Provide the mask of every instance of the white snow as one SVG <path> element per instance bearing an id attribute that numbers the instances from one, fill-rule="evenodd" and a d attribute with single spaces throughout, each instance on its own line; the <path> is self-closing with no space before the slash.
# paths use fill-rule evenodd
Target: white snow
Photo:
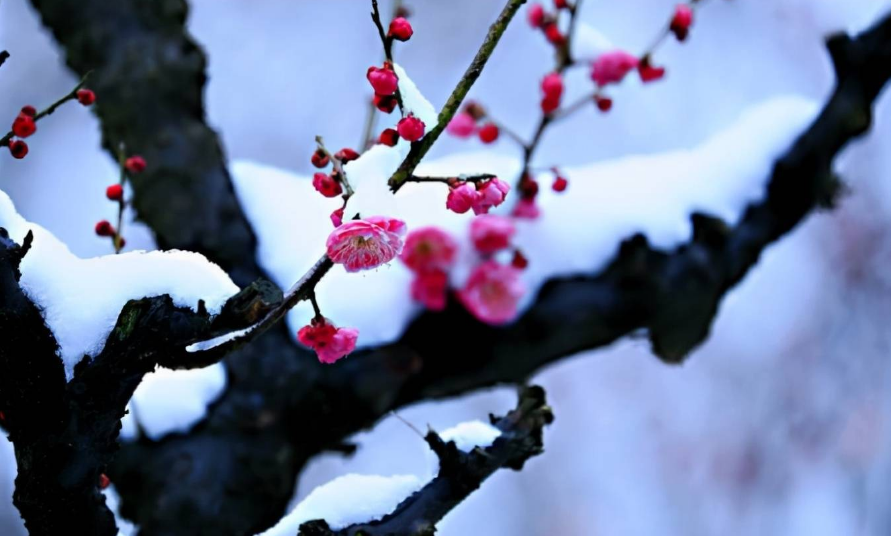
<path id="1" fill-rule="evenodd" d="M 315 489 L 275 526 L 259 536 L 293 536 L 297 533 L 301 524 L 316 519 L 324 519 L 333 530 L 339 530 L 353 524 L 379 520 L 394 510 L 402 501 L 422 487 L 423 483 L 415 475 L 397 475 L 389 477 L 370 475 L 349 474 L 337 478 Z"/>
<path id="2" fill-rule="evenodd" d="M 478 420 L 460 423 L 453 427 L 439 433 L 440 438 L 446 442 L 453 441 L 458 449 L 468 453 L 478 447 L 483 448 L 489 448 L 501 434 L 500 430 L 489 424 Z M 439 460 L 435 453 L 428 448 L 426 452 L 429 478 L 436 476 L 439 470 Z"/>
<path id="3" fill-rule="evenodd" d="M 394 70 L 399 80 L 399 87 L 404 109 L 406 115 L 412 114 L 423 121 L 428 132 L 438 123 L 438 113 L 436 109 L 424 96 L 402 67 L 398 64 L 394 64 Z"/>
<path id="4" fill-rule="evenodd" d="M 615 48 L 615 45 L 601 32 L 589 24 L 582 22 L 578 22 L 574 31 L 575 32 L 571 44 L 572 48 L 571 53 L 573 58 L 578 61 L 592 61 L 602 54 Z"/>
<path id="5" fill-rule="evenodd" d="M 818 106 L 811 100 L 791 96 L 775 98 L 750 108 L 733 124 L 696 147 L 687 150 L 628 157 L 563 170 L 569 181 L 567 193 L 555 194 L 549 188 L 551 174 L 540 175 L 542 217 L 533 221 L 519 221 L 516 241 L 531 261 L 523 276 L 530 290 L 525 303 L 531 302 L 539 285 L 551 277 L 594 272 L 614 256 L 619 242 L 637 232 L 644 233 L 655 247 L 672 248 L 690 239 L 692 231 L 689 215 L 700 210 L 735 223 L 748 203 L 761 199 L 775 159 L 784 152 L 815 115 Z M 259 261 L 281 287 L 288 287 L 310 268 L 324 249 L 325 241 L 331 230 L 328 217 L 340 201 L 321 198 L 313 189 L 308 178 L 249 162 L 235 162 L 232 166 L 235 187 L 245 211 L 259 237 Z M 411 273 L 398 262 L 362 274 L 349 274 L 337 266 L 320 283 L 317 294 L 324 313 L 339 325 L 355 327 L 360 331 L 359 346 L 372 346 L 394 341 L 420 309 L 408 298 Z M 468 244 L 469 215 L 457 215 L 445 209 L 446 188 L 442 185 L 412 183 L 388 200 L 390 211 L 386 215 L 404 218 L 410 229 L 434 224 L 452 232 L 461 245 L 462 259 L 452 275 L 452 285 L 461 286 L 474 259 Z M 518 159 L 485 152 L 454 155 L 420 165 L 418 175 L 454 175 L 489 171 L 513 182 L 520 167 Z M 350 164 L 363 170 L 358 191 L 377 188 L 383 198 L 387 176 L 384 166 L 369 166 L 379 172 L 365 172 L 360 160 Z M 310 305 L 303 303 L 291 312 L 288 319 L 292 330 L 304 325 L 313 317 Z M 387 314 L 380 314 L 380 304 L 387 304 Z M 508 210 L 512 195 L 500 211 Z M 399 165 L 388 162 L 387 171 Z M 362 158 L 382 158 L 377 153 Z"/>
<path id="6" fill-rule="evenodd" d="M 158 440 L 172 432 L 186 432 L 206 415 L 207 407 L 223 393 L 227 384 L 227 377 L 225 367 L 221 362 L 204 368 L 189 370 L 178 370 L 160 369 L 146 375 L 134 394 L 128 407 L 129 412 L 122 420 L 121 438 L 125 440 L 134 439 L 138 436 L 137 423 L 151 440 Z"/>
<path id="7" fill-rule="evenodd" d="M 136 536 L 138 529 L 133 523 L 120 516 L 119 510 L 121 499 L 114 486 L 115 485 L 111 485 L 102 492 L 106 499 L 106 504 L 109 509 L 113 513 L 118 530 L 118 536 Z"/>
<path id="8" fill-rule="evenodd" d="M 29 230 L 34 232 L 33 245 L 21 264 L 21 287 L 29 298 L 40 307 L 44 318 L 59 344 L 66 375 L 70 380 L 75 365 L 86 355 L 94 356 L 100 352 L 122 309 L 128 300 L 169 294 L 175 305 L 197 311 L 199 300 L 204 300 L 209 313 L 217 314 L 228 297 L 237 292 L 238 288 L 223 270 L 199 254 L 184 251 L 150 252 L 138 251 L 86 259 L 78 258 L 60 241 L 39 225 L 28 222 L 16 212 L 13 203 L 5 193 L 0 190 L 0 226 L 8 230 L 12 239 L 20 244 Z"/>
<path id="9" fill-rule="evenodd" d="M 187 352 L 192 353 L 210 350 L 214 348 L 230 341 L 241 337 L 251 332 L 257 325 L 256 324 L 243 329 L 230 332 L 223 335 L 206 340 L 197 342 L 189 345 L 185 348 Z"/>

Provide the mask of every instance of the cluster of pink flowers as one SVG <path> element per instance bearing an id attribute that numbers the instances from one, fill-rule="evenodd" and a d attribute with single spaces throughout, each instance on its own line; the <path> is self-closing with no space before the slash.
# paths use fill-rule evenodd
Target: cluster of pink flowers
<path id="1" fill-rule="evenodd" d="M 477 253 L 482 256 L 482 260 L 473 270 L 465 285 L 455 294 L 469 312 L 481 321 L 495 325 L 508 323 L 516 317 L 519 302 L 526 291 L 520 277 L 521 270 L 527 266 L 527 260 L 516 250 L 510 265 L 504 265 L 491 258 L 496 254 L 510 248 L 512 239 L 516 231 L 513 221 L 505 217 L 493 215 L 483 215 L 473 219 L 470 230 L 471 240 Z M 427 227 L 411 232 L 406 241 L 405 248 L 400 258 L 407 267 L 414 272 L 415 277 L 411 285 L 411 297 L 432 311 L 442 311 L 447 304 L 450 271 L 454 265 L 457 254 L 458 245 L 448 233 L 436 227 Z"/>
<path id="2" fill-rule="evenodd" d="M 347 272 L 356 272 L 375 268 L 390 261 L 402 252 L 403 244 L 402 238 L 408 229 L 402 220 L 379 216 L 344 222 L 330 234 L 327 240 L 327 255 L 334 263 L 343 265 Z"/>
<path id="3" fill-rule="evenodd" d="M 455 184 L 451 185 L 446 202 L 446 207 L 455 213 L 462 214 L 472 209 L 475 215 L 487 214 L 489 210 L 502 204 L 510 190 L 510 185 L 496 177 L 483 181 L 478 185 L 471 182 L 456 180 Z"/>
<path id="4" fill-rule="evenodd" d="M 485 109 L 477 103 L 473 102 L 469 102 L 463 107 L 462 111 L 455 115 L 447 127 L 447 132 L 451 135 L 460 138 L 469 138 L 476 134 L 482 143 L 487 144 L 495 143 L 500 135 L 500 129 L 496 124 L 490 121 L 485 121 L 486 115 Z"/>
<path id="5" fill-rule="evenodd" d="M 445 308 L 447 301 L 448 273 L 454 265 L 458 248 L 457 244 L 447 232 L 435 227 L 424 227 L 410 233 L 405 242 L 405 247 L 400 258 L 405 265 L 414 272 L 415 277 L 411 285 L 411 297 L 431 310 L 439 311 Z"/>
<path id="6" fill-rule="evenodd" d="M 316 352 L 320 362 L 327 364 L 332 364 L 352 352 L 355 348 L 358 337 L 358 330 L 351 328 L 338 328 L 325 317 L 315 317 L 310 324 L 299 330 L 297 335 L 298 341 Z"/>

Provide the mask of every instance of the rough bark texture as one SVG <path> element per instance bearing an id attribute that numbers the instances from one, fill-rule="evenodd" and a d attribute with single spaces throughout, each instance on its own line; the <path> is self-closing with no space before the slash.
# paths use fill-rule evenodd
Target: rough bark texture
<path id="1" fill-rule="evenodd" d="M 480 324 L 454 302 L 443 312 L 420 315 L 396 343 L 357 354 L 334 367 L 322 367 L 280 326 L 226 358 L 230 387 L 195 429 L 154 443 L 146 439 L 123 445 L 109 471 L 123 498 L 123 513 L 141 525 L 143 535 L 249 535 L 271 526 L 282 516 L 298 473 L 308 459 L 325 449 L 337 448 L 347 436 L 374 423 L 392 409 L 421 400 L 453 395 L 498 383 L 521 383 L 540 367 L 583 350 L 600 347 L 643 327 L 649 331 L 655 353 L 667 362 L 678 362 L 706 337 L 721 296 L 751 268 L 764 248 L 794 227 L 815 207 L 830 203 L 839 186 L 829 167 L 838 150 L 869 127 L 872 103 L 891 74 L 891 19 L 886 19 L 858 39 L 836 38 L 829 43 L 840 82 L 821 115 L 776 165 L 765 200 L 750 207 L 735 228 L 705 215 L 693 215 L 695 235 L 691 242 L 671 252 L 652 250 L 642 236 L 631 237 L 618 248 L 616 259 L 598 274 L 549 281 L 530 309 L 514 324 L 500 329 Z M 217 138 L 203 121 L 204 58 L 184 29 L 185 3 L 181 0 L 31 0 L 66 51 L 69 65 L 80 74 L 92 68 L 106 147 L 124 140 L 133 152 L 144 153 L 151 166 L 135 183 L 136 212 L 155 231 L 159 246 L 199 251 L 225 268 L 242 286 L 263 274 L 255 260 L 255 240 L 233 194 Z M 122 403 L 150 362 L 137 359 L 126 375 L 107 378 L 89 367 L 79 368 L 76 385 L 108 385 L 107 400 L 64 393 L 76 407 L 64 411 L 100 410 L 99 423 L 62 432 L 95 434 L 93 452 L 70 454 L 95 457 L 89 469 L 72 476 L 81 490 L 113 449 L 110 422 L 124 412 Z M 173 344 L 214 330 L 206 321 L 152 300 L 134 306 L 152 329 L 187 328 L 155 354 L 158 362 L 175 363 Z M 21 380 L 51 382 L 48 391 L 61 381 L 61 366 L 50 363 L 54 344 L 44 326 L 31 332 L 46 345 L 30 359 L 46 361 L 48 376 Z M 23 322 L 36 322 L 33 306 L 6 292 L 0 297 Z M 16 496 L 23 512 L 49 498 L 25 483 Z M 10 340 L 29 332 L 12 330 L 3 321 L 0 357 L 9 362 Z M 60 510 L 73 504 L 47 501 L 44 517 L 72 521 Z M 154 325 L 153 309 L 176 317 L 166 328 Z M 20 454 L 20 479 L 38 464 Z M 450 334 L 455 330 L 476 341 L 472 351 Z M 122 364 L 131 354 L 119 347 L 115 363 Z M 68 472 L 50 471 L 38 478 L 60 478 Z M 8 418 L 14 435 L 17 416 L 12 410 Z M 49 411 L 68 400 L 48 401 Z M 159 349 L 158 343 L 145 339 L 147 349 Z M 94 491 L 78 500 L 95 500 Z M 11 275 L 0 273 L 9 287 Z M 94 515 L 108 517 L 102 508 Z"/>

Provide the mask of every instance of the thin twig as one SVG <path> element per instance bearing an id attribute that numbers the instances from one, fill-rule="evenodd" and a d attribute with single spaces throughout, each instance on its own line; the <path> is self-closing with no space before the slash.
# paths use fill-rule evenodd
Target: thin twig
<path id="1" fill-rule="evenodd" d="M 122 250 L 123 242 L 122 230 L 123 220 L 123 216 L 125 208 L 125 202 L 123 196 L 118 201 L 119 207 L 117 225 L 113 239 L 113 243 L 116 255 Z M 118 163 L 120 171 L 119 176 L 119 185 L 123 188 L 126 177 L 126 145 L 121 141 L 118 151 Z"/>
<path id="2" fill-rule="evenodd" d="M 35 122 L 53 113 L 61 105 L 71 100 L 75 100 L 77 97 L 77 91 L 83 88 L 87 80 L 91 73 L 91 71 L 86 73 L 77 85 L 67 94 L 55 102 L 45 109 L 36 114 L 33 118 Z M 10 130 L 7 134 L 0 138 L 0 147 L 7 146 L 9 145 L 10 141 L 14 136 L 14 132 Z"/>
<path id="3" fill-rule="evenodd" d="M 496 176 L 491 174 L 480 174 L 476 175 L 461 175 L 454 177 L 435 177 L 421 176 L 411 175 L 405 182 L 426 183 L 442 183 L 449 184 L 455 181 L 459 181 L 476 183 L 496 178 Z"/>
<path id="4" fill-rule="evenodd" d="M 510 22 L 526 0 L 508 0 L 508 1 L 495 23 L 491 26 L 483 43 L 467 70 L 458 83 L 440 113 L 438 119 L 438 123 L 420 141 L 413 144 L 408 155 L 394 175 L 389 179 L 389 185 L 394 192 L 399 190 L 445 129 L 458 110 L 471 88 L 479 77 Z"/>
<path id="5" fill-rule="evenodd" d="M 341 160 L 328 151 L 321 136 L 316 136 L 315 139 L 319 150 L 325 154 L 332 163 L 335 172 L 339 177 L 344 186 L 345 190 L 343 197 L 345 202 L 355 193 L 348 180 L 342 164 Z"/>
<path id="6" fill-rule="evenodd" d="M 384 49 L 386 61 L 393 66 L 394 62 L 392 52 L 392 47 L 394 39 L 388 35 L 383 26 L 380 15 L 377 0 L 372 0 L 372 11 L 371 16 L 374 23 L 378 30 L 379 35 Z M 403 102 L 401 92 L 397 85 L 397 87 L 395 95 L 401 112 L 403 116 L 405 115 Z"/>
<path id="7" fill-rule="evenodd" d="M 9 52 L 5 50 L 1 50 L 3 51 L 0 51 L 0 65 L 1 67 L 10 56 Z"/>

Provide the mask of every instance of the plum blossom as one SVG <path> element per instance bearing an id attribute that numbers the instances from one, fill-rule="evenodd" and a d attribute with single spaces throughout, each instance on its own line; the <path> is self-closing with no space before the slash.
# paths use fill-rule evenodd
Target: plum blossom
<path id="1" fill-rule="evenodd" d="M 440 311 L 444 309 L 447 302 L 448 280 L 448 276 L 443 270 L 433 270 L 422 272 L 417 274 L 411 285 L 411 295 L 414 300 L 422 304 L 428 309 L 435 311 Z"/>
<path id="2" fill-rule="evenodd" d="M 376 95 L 387 96 L 394 94 L 398 88 L 398 77 L 392 70 L 385 65 L 384 69 L 372 66 L 368 69 L 366 77 L 373 88 Z"/>
<path id="3" fill-rule="evenodd" d="M 310 324 L 300 329 L 297 335 L 299 342 L 313 349 L 316 353 L 320 362 L 328 364 L 333 363 L 352 352 L 355 348 L 359 330 L 352 328 L 336 328 L 327 318 L 314 318 Z"/>
<path id="4" fill-rule="evenodd" d="M 522 198 L 517 203 L 511 213 L 512 216 L 516 218 L 531 219 L 537 219 L 540 215 L 540 210 L 536 204 L 534 198 Z"/>
<path id="5" fill-rule="evenodd" d="M 478 192 L 478 196 L 472 207 L 476 215 L 487 214 L 491 208 L 496 207 L 503 203 L 510 189 L 510 185 L 504 181 L 494 178 L 483 183 Z"/>
<path id="6" fill-rule="evenodd" d="M 511 322 L 517 315 L 519 301 L 525 292 L 525 286 L 520 278 L 520 270 L 511 266 L 506 266 L 492 260 L 488 260 L 477 266 L 471 274 L 464 288 L 458 292 L 458 298 L 471 313 L 478 319 L 488 324 L 499 325 Z"/>
<path id="7" fill-rule="evenodd" d="M 417 229 L 408 234 L 400 258 L 405 265 L 414 272 L 424 272 L 437 270 L 445 271 L 451 268 L 455 261 L 458 246 L 454 239 L 446 232 L 439 228 L 431 226 Z"/>
<path id="8" fill-rule="evenodd" d="M 628 73 L 637 67 L 639 62 L 638 58 L 627 52 L 620 50 L 615 50 L 601 55 L 593 62 L 591 78 L 601 87 L 611 83 L 616 83 L 621 82 Z"/>
<path id="9" fill-rule="evenodd" d="M 483 215 L 473 219 L 471 225 L 470 232 L 472 241 L 478 252 L 485 254 L 491 254 L 509 247 L 511 239 L 516 231 L 515 226 L 512 220 L 503 216 L 491 215 Z"/>
<path id="10" fill-rule="evenodd" d="M 397 130 L 400 136 L 408 141 L 412 142 L 420 140 L 425 134 L 426 125 L 423 121 L 411 114 L 408 115 L 408 116 L 400 120 L 397 125 Z"/>
<path id="11" fill-rule="evenodd" d="M 450 189 L 447 199 L 446 204 L 447 209 L 459 214 L 463 214 L 469 211 L 475 205 L 479 202 L 480 194 L 472 184 L 468 183 L 464 183 L 456 187 Z"/>
<path id="12" fill-rule="evenodd" d="M 449 123 L 447 127 L 447 131 L 450 135 L 461 138 L 468 138 L 474 134 L 476 127 L 476 121 L 470 113 L 462 112 L 455 115 Z"/>
<path id="13" fill-rule="evenodd" d="M 327 242 L 327 255 L 335 263 L 343 265 L 347 272 L 355 272 L 375 268 L 392 260 L 402 251 L 403 244 L 402 239 L 406 232 L 406 226 L 404 222 L 393 218 L 375 216 L 367 218 L 344 223 L 335 229 L 329 236 Z"/>

